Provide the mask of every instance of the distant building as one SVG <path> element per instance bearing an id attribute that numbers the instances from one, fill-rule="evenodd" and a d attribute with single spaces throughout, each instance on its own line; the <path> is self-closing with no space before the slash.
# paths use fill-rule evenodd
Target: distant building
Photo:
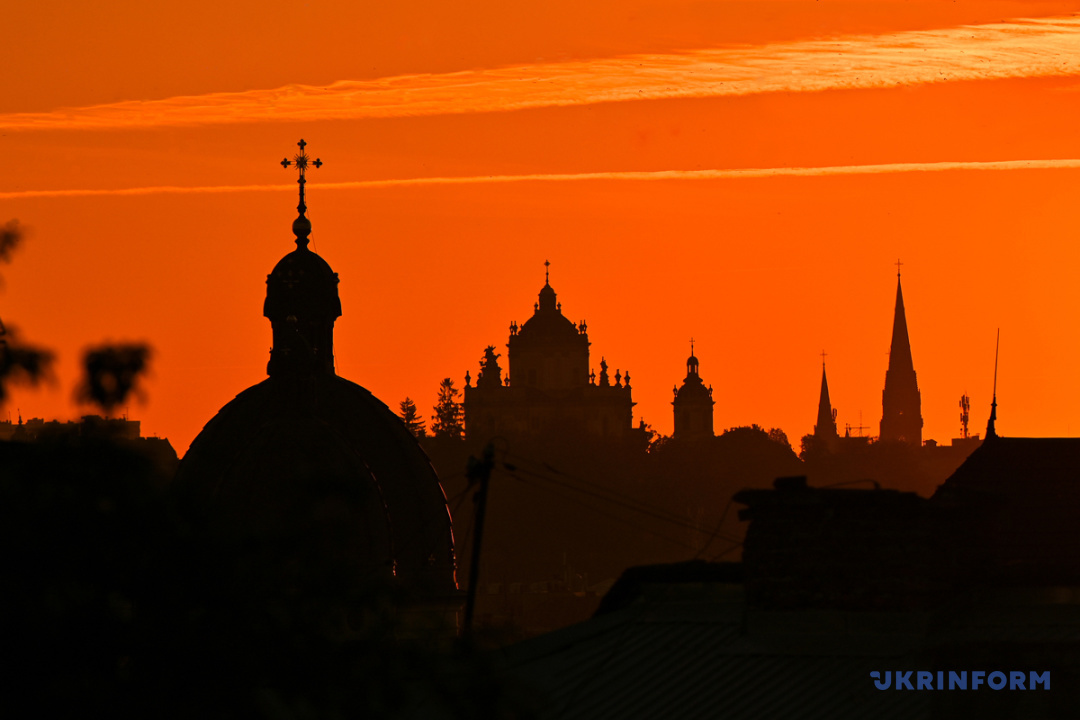
<path id="1" fill-rule="evenodd" d="M 95 415 L 88 415 L 73 421 L 45 420 L 41 418 L 31 418 L 24 422 L 20 416 L 16 423 L 9 420 L 0 422 L 0 441 L 23 442 L 37 442 L 63 438 L 106 439 L 131 447 L 150 459 L 164 478 L 172 478 L 178 463 L 178 456 L 168 439 L 141 436 L 141 422 L 125 418 L 106 418 Z"/>
<path id="2" fill-rule="evenodd" d="M 59 435 L 83 435 L 108 433 L 111 437 L 132 440 L 141 438 L 141 422 L 124 418 L 104 418 L 94 415 L 88 415 L 76 421 L 45 420 L 41 418 L 31 418 L 23 423 L 21 416 L 16 424 L 9 420 L 0 422 L 0 440 L 31 441 Z"/>
<path id="3" fill-rule="evenodd" d="M 879 439 L 883 441 L 902 441 L 918 447 L 922 444 L 923 420 L 921 416 L 921 397 L 913 364 L 899 272 L 898 271 L 894 321 L 888 367 L 883 394 L 883 413 L 880 425 Z"/>
<path id="4" fill-rule="evenodd" d="M 674 399 L 672 403 L 674 411 L 674 427 L 673 438 L 677 440 L 691 440 L 706 437 L 714 437 L 713 411 L 715 402 L 712 398 L 712 386 L 706 387 L 699 374 L 699 361 L 694 354 L 693 343 L 691 341 L 691 354 L 687 360 L 687 374 L 681 386 L 674 389 Z"/>
<path id="5" fill-rule="evenodd" d="M 605 359 L 601 358 L 599 376 L 590 371 L 589 341 L 585 321 L 575 324 L 565 316 L 547 277 L 531 318 L 519 327 L 515 321 L 511 323 L 508 344 L 508 374 L 504 380 L 494 346 L 487 347 L 475 387 L 467 373 L 464 400 L 466 439 L 482 441 L 497 435 L 540 438 L 581 437 L 593 439 L 622 440 L 633 437 L 633 405 L 629 373 L 616 369 L 613 382 Z"/>

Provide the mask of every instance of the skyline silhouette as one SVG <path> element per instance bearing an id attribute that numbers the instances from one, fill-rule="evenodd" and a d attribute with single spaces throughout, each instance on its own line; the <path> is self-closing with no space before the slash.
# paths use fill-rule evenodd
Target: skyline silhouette
<path id="1" fill-rule="evenodd" d="M 278 165 L 283 139 L 307 138 L 334 158 L 312 181 L 313 250 L 333 260 L 356 314 L 342 321 L 334 347 L 339 370 L 395 403 L 410 396 L 427 416 L 441 380 L 475 367 L 478 349 L 500 344 L 510 309 L 532 305 L 543 260 L 553 261 L 560 295 L 586 312 L 597 348 L 633 373 L 635 413 L 666 435 L 673 431 L 670 388 L 685 376 L 686 340 L 694 336 L 714 391 L 716 428 L 758 423 L 797 438 L 813 430 L 819 386 L 816 352 L 828 350 L 830 390 L 840 425 L 877 426 L 893 302 L 889 265 L 900 255 L 927 437 L 943 442 L 958 434 L 956 399 L 969 394 L 973 427 L 984 427 L 992 380 L 993 331 L 1002 327 L 1000 431 L 1005 435 L 1056 436 L 1080 433 L 1073 408 L 1080 407 L 1080 338 L 1068 331 L 1080 311 L 1069 268 L 1076 266 L 1080 143 L 1070 120 L 1080 112 L 1079 70 L 1066 58 L 1045 75 L 1046 58 L 1080 33 L 1068 2 L 825 6 L 808 0 L 777 6 L 632 0 L 611 24 L 612 3 L 521 5 L 491 13 L 486 1 L 450 19 L 414 3 L 371 13 L 337 0 L 307 11 L 304 21 L 324 38 L 298 58 L 278 51 L 294 19 L 292 6 L 275 0 L 257 6 L 260 23 L 245 23 L 243 7 L 208 29 L 192 10 L 46 16 L 28 5 L 12 17 L 23 30 L 10 41 L 20 61 L 0 70 L 11 92 L 0 99 L 1 142 L 13 171 L 0 180 L 0 224 L 16 218 L 30 231 L 6 272 L 0 316 L 26 330 L 26 342 L 56 351 L 59 386 L 73 386 L 82 348 L 103 341 L 147 341 L 156 349 L 145 405 L 131 408 L 149 431 L 171 438 L 181 454 L 224 394 L 259 380 L 269 339 L 256 313 L 263 288 L 249 279 L 276 261 L 294 187 Z M 713 58 L 743 72 L 749 63 L 764 62 L 761 81 L 736 77 L 699 97 L 660 97 L 652 80 L 626 74 L 630 57 L 665 81 L 690 68 L 695 87 L 720 78 L 677 63 Z M 981 80 L 951 60 L 928 83 L 896 49 L 898 38 L 959 59 L 976 55 L 994 70 Z M 39 417 L 70 418 L 78 413 L 66 391 L 15 392 L 12 405 Z M 529 97 L 522 74 L 539 79 L 534 90 L 564 103 L 504 111 Z M 771 91 L 767 81 L 794 62 L 803 70 L 784 92 Z M 854 83 L 836 63 L 865 61 L 872 76 Z M 359 117 L 380 98 L 401 100 L 385 118 Z M 162 124 L 163 109 L 195 118 L 190 124 Z M 124 127 L 85 124 L 123 112 Z M 213 61 L 191 37 L 216 38 Z M 353 115 L 324 119 L 345 97 Z M 105 39 L 122 30 L 132 45 L 122 50 Z M 342 50 L 357 32 L 367 39 L 356 52 Z M 601 85 L 627 99 L 606 101 Z M 511 95 L 488 95 L 510 83 Z"/>
<path id="2" fill-rule="evenodd" d="M 298 9 L 289 1 L 118 3 L 11 7 L 10 62 L 0 67 L 0 142 L 9 171 L 0 178 L 0 465 L 5 634 L 16 691 L 46 711 L 137 717 L 288 715 L 475 718 L 795 716 L 1074 717 L 1080 704 L 1080 423 L 1080 283 L 1080 133 L 1080 14 L 1065 0 L 996 0 L 992 3 L 617 0 L 375 4 L 328 0 Z M 889 669 L 899 690 L 901 671 L 1016 672 L 1038 692 L 888 693 L 872 678 Z"/>

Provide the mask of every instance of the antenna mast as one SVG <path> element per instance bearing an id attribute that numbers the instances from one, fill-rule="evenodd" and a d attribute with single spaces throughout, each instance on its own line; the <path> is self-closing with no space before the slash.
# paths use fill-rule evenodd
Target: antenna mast
<path id="1" fill-rule="evenodd" d="M 969 421 L 970 401 L 969 397 L 966 393 L 961 396 L 960 403 L 960 408 L 961 410 L 960 417 L 962 429 L 961 430 L 961 439 L 969 439 Z"/>
<path id="2" fill-rule="evenodd" d="M 1000 341 L 1000 328 L 998 328 L 995 350 L 995 361 L 993 387 L 993 392 L 990 417 L 988 422 L 987 433 L 987 439 L 997 437 L 996 430 L 996 410 L 997 406 L 996 397 L 996 384 L 998 368 Z"/>

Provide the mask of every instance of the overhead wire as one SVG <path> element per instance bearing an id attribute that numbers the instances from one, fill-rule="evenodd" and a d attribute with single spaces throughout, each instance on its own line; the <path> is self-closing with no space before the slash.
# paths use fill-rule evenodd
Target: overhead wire
<path id="1" fill-rule="evenodd" d="M 605 501 L 658 520 L 672 524 L 684 529 L 701 532 L 701 528 L 697 525 L 673 514 L 661 511 L 638 504 L 635 500 L 605 488 L 598 491 L 580 487 L 575 484 L 565 482 L 543 474 L 520 467 L 513 469 L 539 479 L 567 489 Z M 736 538 L 720 535 L 718 526 L 713 535 L 732 542 L 737 542 Z M 584 481 L 579 481 L 583 484 L 595 487 L 603 487 Z M 569 476 L 552 470 L 560 475 Z"/>
<path id="2" fill-rule="evenodd" d="M 609 512 L 576 498 L 571 494 L 552 491 L 556 496 L 568 500 L 610 519 L 627 525 L 644 533 L 650 534 L 656 537 L 691 550 L 696 548 L 684 542 L 659 533 L 654 530 Z M 519 480 L 535 488 L 551 490 L 549 488 L 544 488 L 523 478 L 508 470 L 507 472 Z"/>

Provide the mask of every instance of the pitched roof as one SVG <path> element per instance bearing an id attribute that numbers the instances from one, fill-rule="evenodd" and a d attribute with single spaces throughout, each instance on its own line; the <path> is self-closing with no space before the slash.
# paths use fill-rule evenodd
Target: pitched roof
<path id="1" fill-rule="evenodd" d="M 869 671 L 894 667 L 909 645 L 900 633 L 867 644 L 865 635 L 831 632 L 818 615 L 781 614 L 805 630 L 794 634 L 778 631 L 770 621 L 750 631 L 739 585 L 705 581 L 694 582 L 688 577 L 682 582 L 659 582 L 632 603 L 579 624 L 514 646 L 501 653 L 503 674 L 531 687 L 537 698 L 539 718 L 628 720 L 667 717 L 683 719 L 838 718 L 910 718 L 928 715 L 928 693 L 884 693 L 873 689 Z"/>

